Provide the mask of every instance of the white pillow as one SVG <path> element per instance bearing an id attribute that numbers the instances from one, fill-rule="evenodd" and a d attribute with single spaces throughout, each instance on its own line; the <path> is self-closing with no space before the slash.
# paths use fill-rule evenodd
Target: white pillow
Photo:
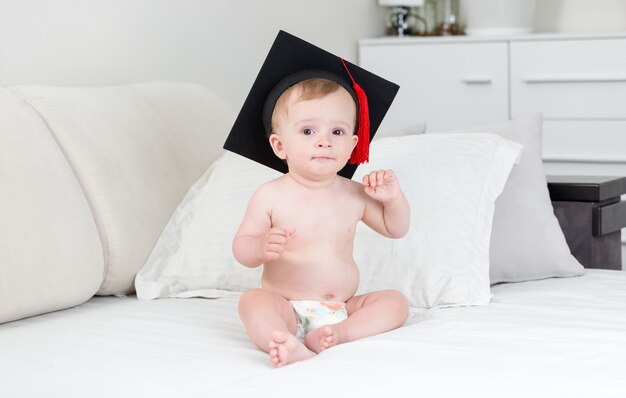
<path id="1" fill-rule="evenodd" d="M 362 166 L 355 177 L 358 181 L 367 170 L 391 168 L 396 172 L 411 206 L 412 224 L 407 236 L 397 241 L 382 237 L 360 224 L 355 241 L 355 258 L 362 273 L 360 292 L 393 288 L 404 292 L 412 306 L 421 307 L 482 304 L 489 303 L 488 247 L 495 200 L 502 190 L 509 172 L 519 157 L 521 146 L 494 135 L 458 135 L 449 134 L 382 138 L 372 143 L 369 166 Z M 259 286 L 261 268 L 249 269 L 237 263 L 231 252 L 232 239 L 244 214 L 248 200 L 260 184 L 278 176 L 277 172 L 228 152 L 218 160 L 192 188 L 172 217 L 147 262 L 136 278 L 137 296 L 142 299 L 162 297 L 221 297 Z"/>
<path id="2" fill-rule="evenodd" d="M 249 200 L 258 186 L 265 182 L 280 176 L 279 172 L 230 152 L 226 152 L 216 160 L 191 188 L 170 219 L 146 263 L 136 276 L 135 285 L 138 299 L 151 299 L 161 297 L 224 297 L 259 286 L 261 267 L 250 269 L 239 264 L 232 255 L 232 240 L 243 217 Z"/>
<path id="3" fill-rule="evenodd" d="M 354 178 L 358 181 L 369 171 L 386 168 L 395 171 L 411 208 L 411 226 L 406 236 L 397 240 L 386 239 L 360 224 L 357 230 L 354 255 L 361 272 L 360 293 L 385 289 L 395 289 L 403 292 L 412 306 L 424 308 L 439 306 L 474 305 L 488 304 L 490 297 L 489 268 L 489 244 L 496 198 L 500 195 L 513 165 L 519 160 L 522 146 L 495 135 L 485 134 L 447 134 L 398 137 L 379 140 L 372 146 L 369 164 L 358 169 Z"/>

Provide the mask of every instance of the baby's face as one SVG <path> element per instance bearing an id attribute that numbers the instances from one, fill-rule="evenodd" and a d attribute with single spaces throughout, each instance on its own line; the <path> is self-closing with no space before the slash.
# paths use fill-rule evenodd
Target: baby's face
<path id="1" fill-rule="evenodd" d="M 334 175 L 345 166 L 358 139 L 353 133 L 355 129 L 356 111 L 356 106 L 350 94 L 342 88 L 324 97 L 310 100 L 299 100 L 297 92 L 292 92 L 287 105 L 287 111 L 277 115 L 276 126 L 276 133 L 270 137 L 270 142 L 277 156 L 282 159 L 286 159 L 291 173 L 296 173 L 311 179 L 323 178 Z"/>

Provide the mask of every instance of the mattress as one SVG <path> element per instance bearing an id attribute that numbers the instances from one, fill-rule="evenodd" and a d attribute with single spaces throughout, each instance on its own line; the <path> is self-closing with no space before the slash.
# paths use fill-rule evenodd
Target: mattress
<path id="1" fill-rule="evenodd" d="M 281 397 L 317 397 L 321 394 L 354 396 L 487 397 L 626 397 L 626 272 L 598 270 L 589 270 L 582 277 L 493 285 L 491 305 L 430 310 L 412 310 L 408 322 L 399 329 L 351 343 L 336 346 L 309 360 L 274 370 L 267 356 L 249 341 L 237 314 L 237 298 L 211 299 L 167 299 L 140 301 L 133 297 L 96 297 L 75 308 L 0 325 L 0 397 L 195 397 L 271 395 Z"/>

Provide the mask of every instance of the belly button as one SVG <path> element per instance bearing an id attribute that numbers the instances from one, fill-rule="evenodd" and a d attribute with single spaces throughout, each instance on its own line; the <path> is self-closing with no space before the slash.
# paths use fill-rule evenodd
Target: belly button
<path id="1" fill-rule="evenodd" d="M 327 294 L 323 296 L 325 297 L 324 298 L 328 300 L 329 300 L 335 297 L 334 296 L 333 294 Z"/>

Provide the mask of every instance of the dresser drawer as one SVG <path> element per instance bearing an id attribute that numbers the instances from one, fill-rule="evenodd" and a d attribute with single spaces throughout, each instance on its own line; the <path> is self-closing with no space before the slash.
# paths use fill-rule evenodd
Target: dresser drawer
<path id="1" fill-rule="evenodd" d="M 426 124 L 429 131 L 447 130 L 489 123 L 495 121 L 508 119 L 507 45 L 505 42 L 473 43 L 420 42 L 419 40 L 386 41 L 385 45 L 361 44 L 359 50 L 359 61 L 361 66 L 400 85 L 398 94 L 380 129 L 394 129 L 407 125 L 421 122 Z"/>
<path id="2" fill-rule="evenodd" d="M 537 111 L 542 112 L 546 119 L 626 119 L 626 39 L 622 38 L 607 39 L 530 41 L 511 42 L 511 116 L 515 117 Z"/>
<path id="3" fill-rule="evenodd" d="M 567 175 L 595 175 L 626 176 L 626 121 L 570 121 L 560 120 L 556 121 L 546 120 L 543 125 L 543 149 L 544 169 L 546 174 Z"/>
<path id="4" fill-rule="evenodd" d="M 588 121 L 548 121 L 543 122 L 543 153 L 544 159 L 551 160 L 579 161 L 589 163 L 626 163 L 626 121 L 604 121 L 600 120 Z"/>

